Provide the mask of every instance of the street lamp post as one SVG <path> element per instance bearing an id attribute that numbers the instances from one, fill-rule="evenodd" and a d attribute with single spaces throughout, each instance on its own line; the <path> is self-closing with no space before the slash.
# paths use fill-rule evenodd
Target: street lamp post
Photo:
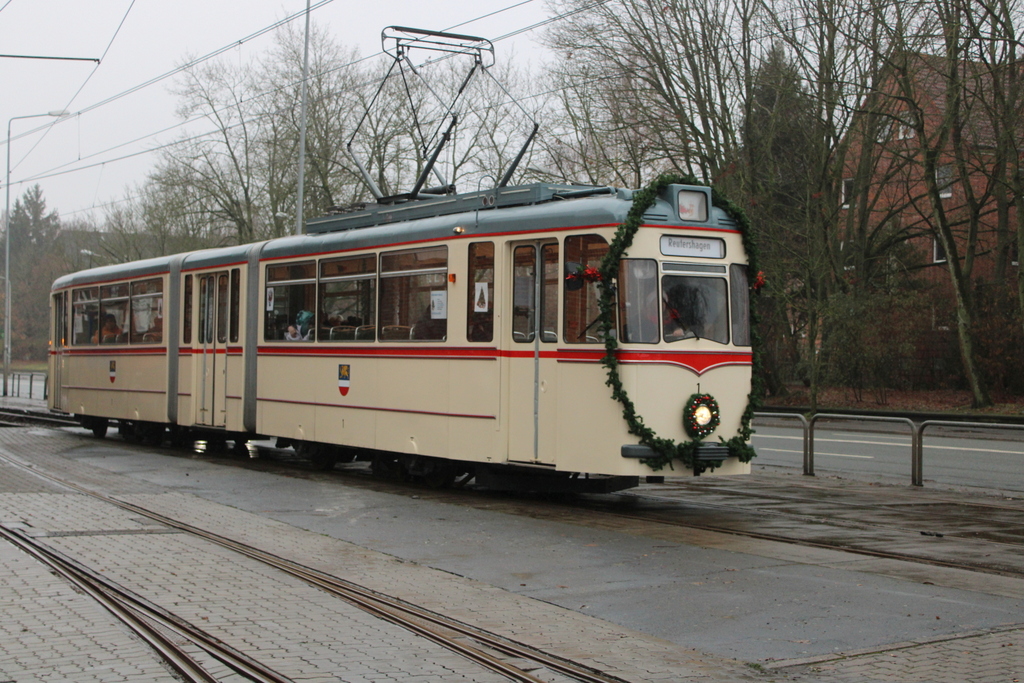
<path id="1" fill-rule="evenodd" d="M 305 152 L 307 129 L 307 114 L 309 55 L 310 25 L 310 0 L 306 2 L 306 11 L 305 40 L 303 73 L 301 88 L 300 134 L 297 185 L 297 198 L 296 221 L 294 234 L 299 235 L 303 234 L 304 228 L 303 214 L 304 199 Z"/>
<path id="2" fill-rule="evenodd" d="M 11 143 L 11 125 L 14 120 L 49 116 L 54 117 L 61 117 L 69 115 L 66 110 L 57 110 L 39 114 L 13 117 L 9 119 L 7 128 L 6 179 L 5 188 L 6 192 L 4 277 L 5 282 L 3 370 L 3 397 L 8 396 L 8 382 L 11 352 L 11 289 L 10 266 L 10 237 L 11 227 L 10 204 Z"/>

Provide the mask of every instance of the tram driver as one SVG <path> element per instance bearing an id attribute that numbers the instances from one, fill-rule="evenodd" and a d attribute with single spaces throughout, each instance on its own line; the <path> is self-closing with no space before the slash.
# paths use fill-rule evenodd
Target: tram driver
<path id="1" fill-rule="evenodd" d="M 703 329 L 707 305 L 703 293 L 700 288 L 691 285 L 683 278 L 674 278 L 679 281 L 665 288 L 663 296 L 663 327 L 664 339 L 669 342 L 689 338 L 701 338 L 705 335 Z"/>

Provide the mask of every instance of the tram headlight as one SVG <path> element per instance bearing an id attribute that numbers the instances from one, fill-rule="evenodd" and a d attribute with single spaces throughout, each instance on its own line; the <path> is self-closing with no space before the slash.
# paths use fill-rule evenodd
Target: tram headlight
<path id="1" fill-rule="evenodd" d="M 694 412 L 694 421 L 700 426 L 706 426 L 711 422 L 712 418 L 711 410 L 705 405 L 699 405 Z"/>
<path id="2" fill-rule="evenodd" d="M 693 394 L 687 401 L 683 414 L 683 425 L 686 432 L 692 439 L 703 439 L 715 431 L 720 422 L 720 411 L 716 400 L 709 394 Z"/>

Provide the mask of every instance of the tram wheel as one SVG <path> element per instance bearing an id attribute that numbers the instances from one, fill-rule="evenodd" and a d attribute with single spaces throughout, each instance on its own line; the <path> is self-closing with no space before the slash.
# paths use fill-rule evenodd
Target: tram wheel
<path id="1" fill-rule="evenodd" d="M 399 480 L 403 478 L 404 474 L 404 469 L 397 457 L 385 455 L 374 454 L 371 464 L 371 471 L 374 476 L 386 479 Z"/>
<path id="2" fill-rule="evenodd" d="M 137 426 L 136 430 L 139 441 L 144 445 L 149 446 L 160 446 L 163 442 L 166 429 L 164 425 L 155 423 L 143 423 Z"/>
<path id="3" fill-rule="evenodd" d="M 171 427 L 170 432 L 170 441 L 173 448 L 186 448 L 191 449 L 194 444 L 194 437 L 188 428 L 182 427 L 176 425 Z"/>
<path id="4" fill-rule="evenodd" d="M 319 444 L 310 444 L 308 457 L 312 468 L 317 471 L 329 471 L 334 468 L 337 461 L 333 447 Z"/>
<path id="5" fill-rule="evenodd" d="M 211 438 L 206 441 L 206 447 L 205 452 L 212 455 L 223 454 L 226 449 L 226 440 L 221 438 Z"/>
<path id="6" fill-rule="evenodd" d="M 125 441 L 134 441 L 137 433 L 136 425 L 133 422 L 125 420 L 120 420 L 118 427 L 118 433 Z"/>
<path id="7" fill-rule="evenodd" d="M 355 449 L 343 447 L 335 447 L 336 463 L 346 464 L 354 462 L 356 459 L 358 454 Z"/>
<path id="8" fill-rule="evenodd" d="M 456 467 L 451 463 L 440 460 L 430 460 L 425 464 L 422 477 L 424 484 L 430 488 L 439 489 L 449 487 L 455 480 L 457 473 Z"/>
<path id="9" fill-rule="evenodd" d="M 92 420 L 90 425 L 88 427 L 92 432 L 96 438 L 104 439 L 108 431 L 109 421 L 104 418 L 97 418 Z"/>

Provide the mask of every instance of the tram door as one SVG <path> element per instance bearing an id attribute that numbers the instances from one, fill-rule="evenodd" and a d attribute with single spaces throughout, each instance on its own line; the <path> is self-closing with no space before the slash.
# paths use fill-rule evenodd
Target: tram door
<path id="1" fill-rule="evenodd" d="M 52 335 L 52 359 L 49 390 L 52 397 L 52 408 L 64 411 L 66 403 L 66 396 L 62 381 L 63 367 L 66 360 L 63 350 L 67 342 L 66 336 L 67 330 L 67 292 L 61 292 L 53 296 L 53 309 L 54 321 Z"/>
<path id="2" fill-rule="evenodd" d="M 557 424 L 556 351 L 558 339 L 559 259 L 559 246 L 557 242 L 535 241 L 513 245 L 511 257 L 511 325 L 505 328 L 510 335 L 509 374 L 509 460 L 539 464 L 554 464 L 556 455 L 555 442 Z"/>
<path id="3" fill-rule="evenodd" d="M 197 302 L 198 338 L 199 346 L 198 355 L 194 356 L 199 376 L 196 424 L 218 427 L 223 427 L 226 423 L 227 337 L 228 327 L 229 287 L 228 273 L 225 271 L 198 276 L 199 297 Z"/>

